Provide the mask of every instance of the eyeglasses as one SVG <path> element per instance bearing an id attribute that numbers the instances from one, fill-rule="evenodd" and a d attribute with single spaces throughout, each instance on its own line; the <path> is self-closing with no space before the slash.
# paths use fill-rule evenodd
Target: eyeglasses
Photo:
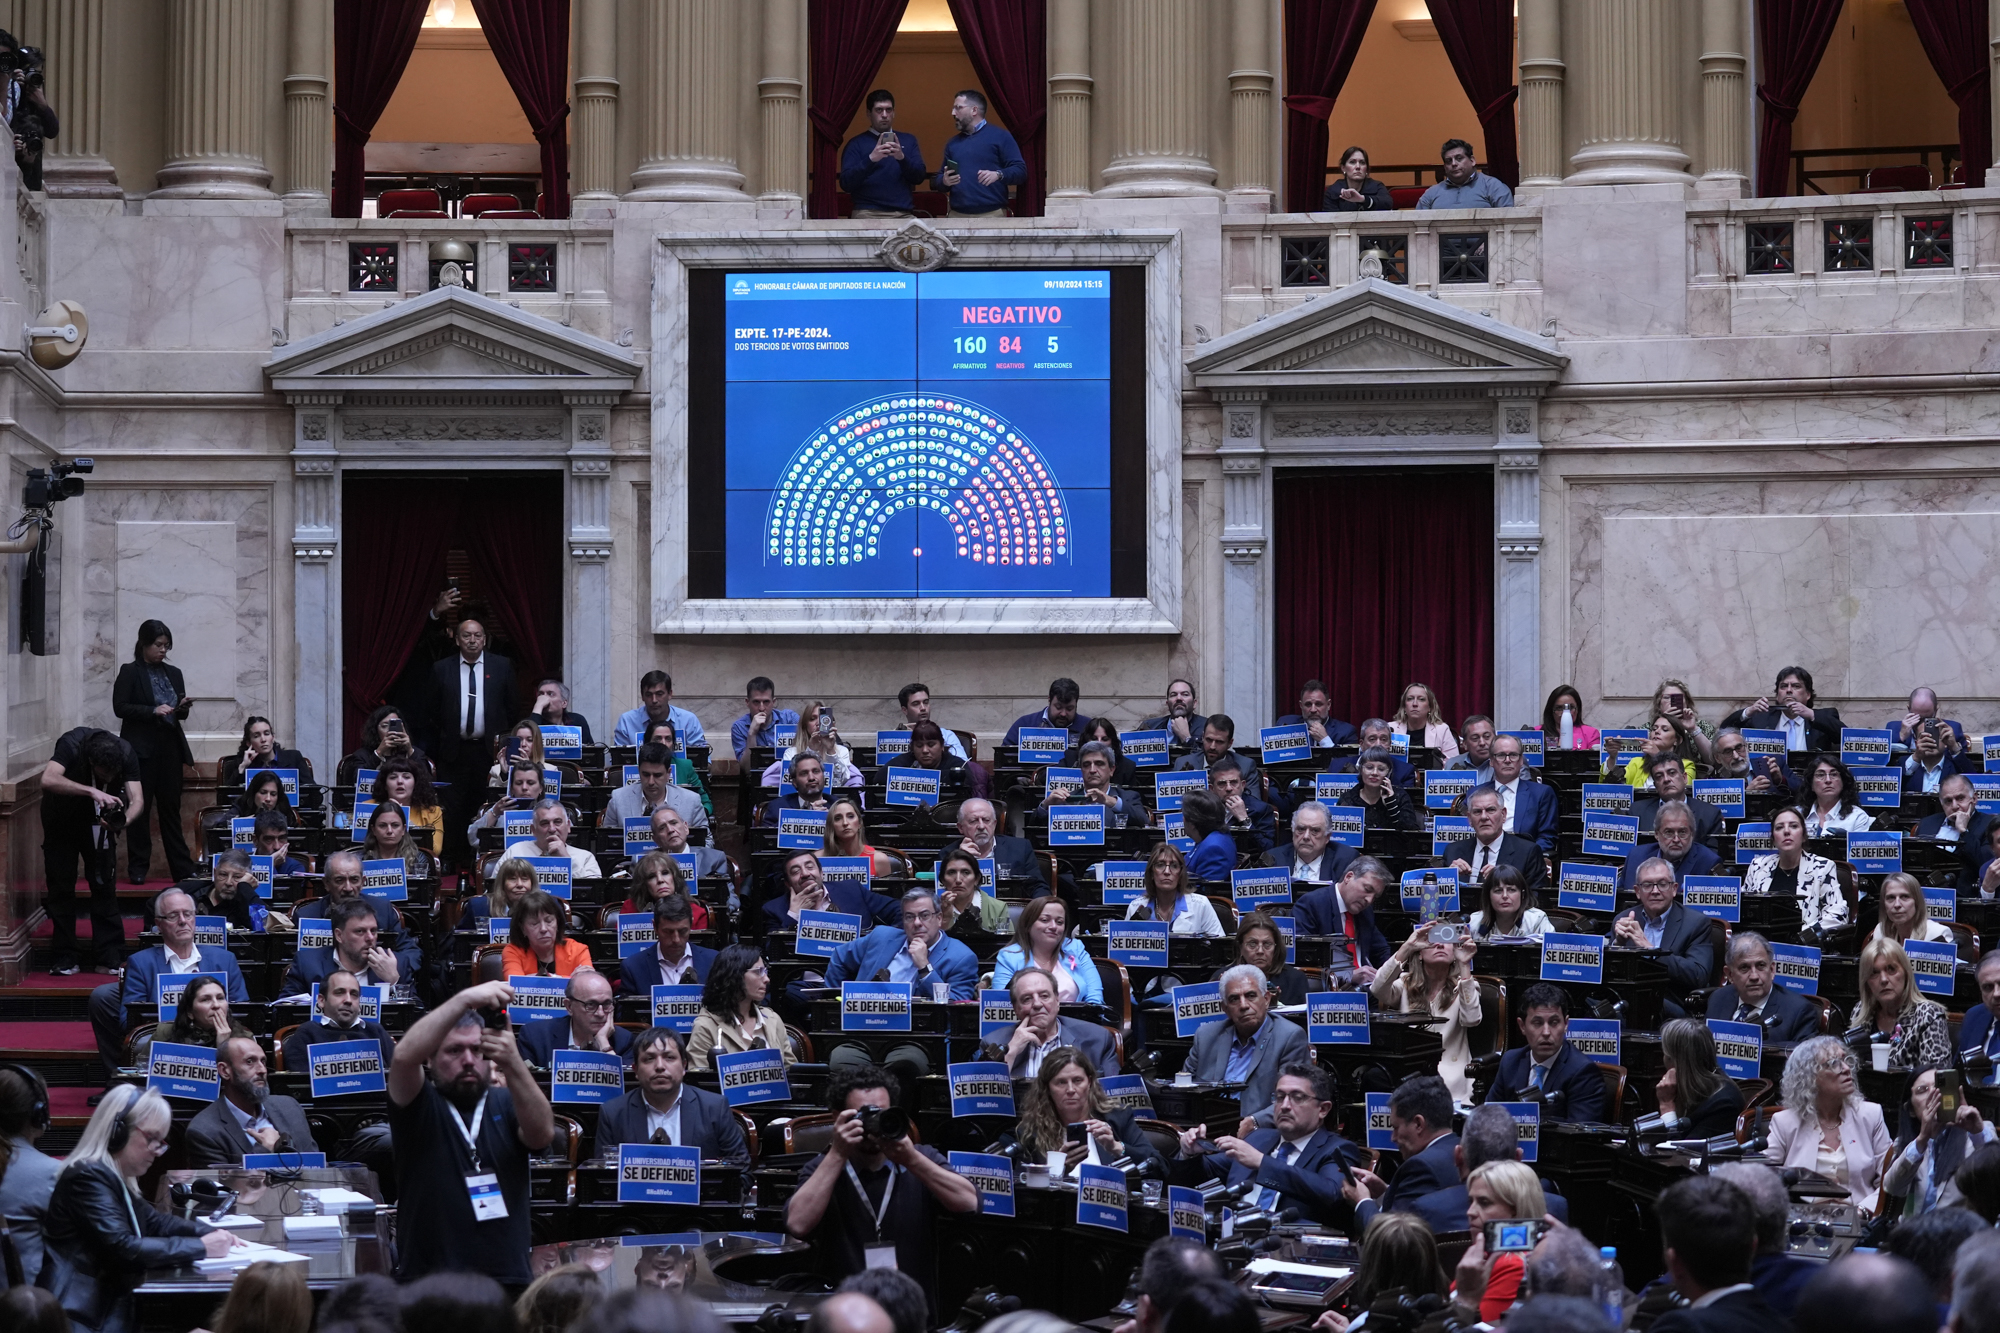
<path id="1" fill-rule="evenodd" d="M 157 1133 L 144 1128 L 135 1128 L 134 1133 L 146 1141 L 150 1148 L 156 1153 L 164 1149 L 168 1144 L 170 1135 L 166 1133 Z"/>
<path id="2" fill-rule="evenodd" d="M 610 1012 L 615 1006 L 615 1001 L 609 998 L 597 1001 L 581 1000 L 571 1000 L 570 1003 L 588 1011 L 597 1012 Z"/>
<path id="3" fill-rule="evenodd" d="M 1293 1102 L 1304 1104 L 1315 1103 L 1320 1099 L 1308 1091 L 1299 1091 L 1285 1090 L 1273 1092 L 1275 1102 L 1289 1103 Z"/>
<path id="4" fill-rule="evenodd" d="M 939 912 L 933 911 L 908 912 L 904 913 L 902 919 L 907 924 L 915 924 L 938 918 Z"/>
<path id="5" fill-rule="evenodd" d="M 159 920 L 169 922 L 191 921 L 195 919 L 195 913 L 192 909 L 159 914 Z"/>

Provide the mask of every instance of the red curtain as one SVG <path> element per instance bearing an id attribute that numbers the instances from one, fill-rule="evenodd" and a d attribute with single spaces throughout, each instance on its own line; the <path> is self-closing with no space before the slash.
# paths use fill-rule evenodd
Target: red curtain
<path id="1" fill-rule="evenodd" d="M 1286 211 L 1314 212 L 1322 208 L 1329 151 L 1328 118 L 1353 63 L 1375 7 L 1375 0 L 1285 0 L 1285 45 L 1286 87 L 1291 90 L 1283 99 L 1287 111 L 1285 141 Z"/>
<path id="2" fill-rule="evenodd" d="M 342 514 L 343 652 L 346 744 L 352 747 L 370 711 L 385 702 L 428 623 L 428 614 L 445 580 L 446 554 L 453 544 L 460 501 L 459 490 L 450 482 L 426 480 L 399 485 L 377 483 L 350 489 Z"/>
<path id="3" fill-rule="evenodd" d="M 1427 0 L 1428 8 L 1454 70 L 1473 105 L 1482 130 L 1485 171 L 1512 188 L 1518 184 L 1519 169 L 1514 107 L 1517 99 L 1513 0 Z"/>
<path id="4" fill-rule="evenodd" d="M 1989 13 L 1986 0 L 1905 0 L 1922 46 L 1959 110 L 1959 144 L 1967 186 L 1981 188 L 1993 159 L 1990 70 L 1988 61 Z"/>
<path id="5" fill-rule="evenodd" d="M 521 105 L 539 145 L 544 216 L 560 220 L 571 216 L 566 130 L 568 116 L 570 9 L 569 0 L 473 0 L 473 7 L 496 60 Z"/>
<path id="6" fill-rule="evenodd" d="M 953 18 L 977 76 L 991 106 L 1015 138 L 1026 166 L 1027 181 L 1017 189 L 1012 207 L 1013 216 L 1040 216 L 1045 193 L 1046 49 L 1046 0 L 948 0 Z"/>
<path id="7" fill-rule="evenodd" d="M 332 213 L 334 217 L 361 217 L 365 169 L 365 145 L 403 74 L 418 36 L 429 0 L 336 0 L 334 13 L 335 55 L 334 121 L 335 125 Z"/>
<path id="8" fill-rule="evenodd" d="M 1493 667 L 1493 485 L 1490 471 L 1342 471 L 1336 474 L 1282 473 L 1274 487 L 1277 712 L 1289 712 L 1303 682 L 1316 677 L 1327 684 L 1335 716 L 1354 723 L 1372 716 L 1390 717 L 1406 684 L 1423 681 L 1438 695 L 1443 718 L 1455 726 L 1466 714 L 1491 712 Z M 1419 533 L 1410 520 L 1415 512 L 1423 514 Z"/>
<path id="9" fill-rule="evenodd" d="M 1801 101 L 1822 58 L 1842 7 L 1842 0 L 1756 0 L 1757 41 L 1762 63 L 1762 78 L 1755 91 L 1764 108 L 1757 153 L 1757 194 L 1766 198 L 1790 194 L 1792 128 Z"/>
<path id="10" fill-rule="evenodd" d="M 808 215 L 813 218 L 836 218 L 839 160 L 849 123 L 881 68 L 907 4 L 907 0 L 810 0 L 808 11 L 809 77 L 810 98 L 808 116 L 812 133 L 811 176 Z"/>
<path id="11" fill-rule="evenodd" d="M 465 488 L 467 505 L 459 536 L 478 582 L 509 640 L 522 700 L 530 700 L 537 681 L 562 677 L 563 576 L 567 567 L 561 530 L 561 473 L 550 473 L 528 479 L 492 479 L 473 482 Z M 546 485 L 549 493 L 533 503 L 524 503 L 524 492 Z"/>

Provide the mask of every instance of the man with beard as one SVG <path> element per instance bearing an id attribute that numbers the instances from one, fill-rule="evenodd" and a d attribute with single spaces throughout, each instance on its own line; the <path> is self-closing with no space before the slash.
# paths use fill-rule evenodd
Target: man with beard
<path id="1" fill-rule="evenodd" d="M 555 1132 L 550 1105 L 519 1053 L 511 1030 L 485 1026 L 491 1010 L 503 1012 L 514 996 L 507 983 L 498 980 L 458 992 L 416 1023 L 400 1042 L 386 1080 L 401 1202 L 399 1280 L 406 1282 L 440 1271 L 477 1272 L 517 1289 L 529 1284 L 529 1155 L 546 1147 Z M 493 1083 L 496 1069 L 505 1085 Z"/>

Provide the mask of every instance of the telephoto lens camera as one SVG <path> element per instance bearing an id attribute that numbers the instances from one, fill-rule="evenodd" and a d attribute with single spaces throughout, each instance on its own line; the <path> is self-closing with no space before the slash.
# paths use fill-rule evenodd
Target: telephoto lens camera
<path id="1" fill-rule="evenodd" d="M 891 1142 L 908 1138 L 909 1122 L 907 1113 L 896 1107 L 878 1107 L 870 1105 L 859 1108 L 858 1117 L 864 1134 L 880 1142 Z"/>

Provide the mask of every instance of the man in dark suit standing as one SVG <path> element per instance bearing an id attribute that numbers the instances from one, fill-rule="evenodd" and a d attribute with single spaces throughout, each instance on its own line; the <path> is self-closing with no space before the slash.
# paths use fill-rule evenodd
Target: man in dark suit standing
<path id="1" fill-rule="evenodd" d="M 1546 879 L 1546 861 L 1541 847 L 1532 840 L 1503 832 L 1505 810 L 1498 790 L 1489 784 L 1474 788 L 1466 797 L 1466 814 L 1473 827 L 1475 836 L 1450 843 L 1444 856 L 1445 863 L 1458 872 L 1463 893 L 1484 880 L 1486 873 L 1499 865 L 1510 865 L 1521 873 L 1526 888 L 1532 892 L 1542 887 Z"/>
<path id="2" fill-rule="evenodd" d="M 1014 1028 L 996 1034 L 985 1044 L 998 1054 L 992 1056 L 1008 1065 L 1012 1078 L 1032 1079 L 1038 1076 L 1044 1057 L 1058 1048 L 1069 1045 L 1088 1057 L 1100 1076 L 1119 1072 L 1113 1036 L 1103 1027 L 1061 1016 L 1054 977 L 1041 968 L 1030 966 L 1015 971 L 1007 987 L 1018 1021 Z"/>
<path id="3" fill-rule="evenodd" d="M 1331 1074 L 1312 1063 L 1301 1062 L 1283 1066 L 1275 1083 L 1274 1125 L 1242 1137 L 1227 1135 L 1215 1139 L 1216 1152 L 1194 1159 L 1195 1144 L 1207 1134 L 1199 1125 L 1182 1133 L 1179 1159 L 1172 1166 L 1174 1180 L 1188 1185 L 1218 1179 L 1231 1189 L 1250 1181 L 1256 1187 L 1244 1203 L 1276 1214 L 1294 1208 L 1313 1221 L 1348 1232 L 1354 1224 L 1354 1205 L 1344 1192 L 1348 1171 L 1361 1163 L 1359 1148 L 1325 1125 L 1334 1103 Z"/>
<path id="4" fill-rule="evenodd" d="M 1786 732 L 1788 752 L 1838 752 L 1843 721 L 1835 708 L 1816 704 L 1810 672 L 1794 664 L 1781 669 L 1775 678 L 1774 692 L 1723 718 L 1721 728 L 1778 730 Z"/>
<path id="5" fill-rule="evenodd" d="M 1419 1198 L 1460 1183 L 1454 1152 L 1460 1140 L 1452 1130 L 1454 1108 L 1449 1087 L 1437 1075 L 1418 1075 L 1405 1079 L 1390 1095 L 1389 1116 L 1391 1132 L 1403 1161 L 1388 1183 L 1364 1168 L 1352 1168 L 1353 1183 L 1346 1187 L 1347 1196 L 1356 1205 L 1355 1218 L 1364 1229 L 1378 1211 L 1413 1211 Z"/>
<path id="6" fill-rule="evenodd" d="M 514 669 L 510 660 L 487 650 L 487 635 L 481 622 L 469 618 L 460 622 L 452 638 L 458 652 L 433 665 L 431 716 L 437 733 L 428 752 L 437 759 L 440 778 L 450 784 L 444 793 L 446 855 L 458 865 L 466 865 L 473 852 L 465 839 L 465 828 L 478 814 L 492 761 L 494 738 L 508 731 L 519 717 Z"/>
<path id="7" fill-rule="evenodd" d="M 1731 935 L 1724 970 L 1725 984 L 1710 994 L 1706 1019 L 1757 1023 L 1763 1028 L 1765 1044 L 1800 1042 L 1821 1034 L 1821 1012 L 1817 1004 L 1775 984 L 1775 961 L 1768 941 L 1756 931 L 1738 930 Z M 2000 964 L 1991 971 L 1995 983 L 1996 999 L 2000 999 Z M 1966 1017 L 1964 1032 L 1972 1031 L 1974 1015 L 1986 1011 L 1977 1008 Z"/>
<path id="8" fill-rule="evenodd" d="M 1300 935 L 1333 937 L 1345 941 L 1347 961 L 1363 984 L 1372 983 L 1376 971 L 1393 951 L 1373 918 L 1372 903 L 1388 886 L 1389 872 L 1380 860 L 1364 854 L 1350 858 L 1338 882 L 1304 894 L 1294 905 L 1295 926 Z M 1338 954 L 1333 966 L 1342 965 Z"/>
<path id="9" fill-rule="evenodd" d="M 1483 1102 L 1541 1101 L 1544 1119 L 1602 1124 L 1608 1112 L 1608 1092 L 1598 1067 L 1566 1040 L 1568 997 L 1559 987 L 1540 981 L 1526 990 L 1517 1024 L 1528 1045 L 1504 1053 L 1494 1082 Z"/>
<path id="10" fill-rule="evenodd" d="M 291 1097 L 269 1094 L 265 1058 L 260 1044 L 250 1037 L 227 1038 L 216 1053 L 221 1095 L 196 1115 L 187 1126 L 185 1144 L 189 1164 L 198 1167 L 218 1164 L 241 1165 L 245 1152 L 320 1152 L 300 1104 Z"/>
<path id="11" fill-rule="evenodd" d="M 1958 1060 L 1968 1079 L 1976 1083 L 1989 1085 L 1993 1083 L 1995 1067 L 2000 1063 L 2000 995 L 2000 950 L 1993 950 L 1980 957 L 1975 974 L 1983 1003 L 1971 1007 L 1965 1015 L 1958 1037 Z"/>
<path id="12" fill-rule="evenodd" d="M 1955 848 L 1958 866 L 1954 884 L 1960 891 L 1978 886 L 1995 817 L 1976 809 L 1976 797 L 1970 781 L 1961 774 L 1943 779 L 1939 789 L 1940 812 L 1925 817 L 1917 827 L 1915 837 L 1951 843 Z"/>
<path id="13" fill-rule="evenodd" d="M 594 1142 L 595 1154 L 615 1159 L 619 1144 L 656 1143 L 700 1147 L 703 1157 L 746 1167 L 750 1158 L 742 1131 L 723 1096 L 684 1084 L 686 1067 L 684 1039 L 671 1028 L 653 1027 L 638 1033 L 632 1044 L 636 1087 L 621 1097 L 605 1103 L 600 1112 Z"/>
<path id="14" fill-rule="evenodd" d="M 565 991 L 567 1013 L 563 1016 L 529 1021 L 515 1031 L 521 1056 L 537 1068 L 550 1068 L 555 1050 L 588 1050 L 628 1057 L 634 1043 L 634 1034 L 613 1022 L 614 1000 L 610 980 L 593 969 L 580 968 L 570 976 Z"/>
<path id="15" fill-rule="evenodd" d="M 1652 1325 L 1652 1333 L 1790 1333 L 1791 1324 L 1771 1310 L 1749 1281 L 1755 1250 L 1755 1206 L 1740 1188 L 1713 1177 L 1696 1177 L 1676 1182 L 1661 1194 L 1655 1206 L 1661 1230 L 1667 1278 L 1691 1305 L 1662 1314 Z"/>
<path id="16" fill-rule="evenodd" d="M 120 737 L 129 743 L 139 758 L 146 809 L 126 825 L 129 882 L 144 883 L 150 863 L 151 841 L 148 820 L 156 816 L 171 880 L 182 881 L 195 875 L 199 866 L 189 851 L 183 829 L 182 788 L 184 767 L 195 762 L 182 725 L 190 707 L 182 671 L 164 661 L 174 642 L 171 632 L 162 621 L 147 619 L 140 627 L 133 661 L 123 664 L 114 684 L 113 707 L 121 722 Z"/>
<path id="17" fill-rule="evenodd" d="M 1614 920 L 1613 946 L 1660 951 L 1675 992 L 1661 998 L 1669 1017 L 1687 1016 L 1675 996 L 1711 985 L 1716 967 L 1708 918 L 1678 903 L 1679 885 L 1672 865 L 1662 858 L 1654 858 L 1639 865 L 1636 878 L 1637 905 Z"/>

